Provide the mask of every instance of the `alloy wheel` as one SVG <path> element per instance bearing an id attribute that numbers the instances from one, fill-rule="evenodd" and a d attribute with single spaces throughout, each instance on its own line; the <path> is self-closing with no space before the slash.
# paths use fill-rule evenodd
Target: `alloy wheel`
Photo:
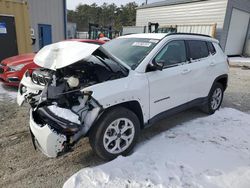
<path id="1" fill-rule="evenodd" d="M 221 88 L 217 88 L 217 90 L 216 88 L 212 96 L 211 103 L 211 107 L 214 111 L 215 110 L 220 106 L 222 98 L 222 92 Z"/>
<path id="2" fill-rule="evenodd" d="M 105 150 L 112 154 L 118 154 L 124 151 L 130 146 L 133 141 L 135 134 L 135 128 L 133 122 L 126 118 L 119 118 L 111 123 L 107 128 L 104 134 L 103 141 L 103 143 Z"/>

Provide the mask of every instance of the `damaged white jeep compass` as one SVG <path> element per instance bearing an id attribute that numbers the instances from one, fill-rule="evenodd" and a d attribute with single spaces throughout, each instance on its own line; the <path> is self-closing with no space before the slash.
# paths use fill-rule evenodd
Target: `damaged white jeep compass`
<path id="1" fill-rule="evenodd" d="M 136 143 L 141 129 L 151 125 L 157 120 L 190 107 L 199 106 L 209 114 L 214 113 L 221 106 L 228 79 L 228 68 L 227 59 L 220 47 L 218 41 L 207 36 L 191 34 L 177 34 L 137 34 L 120 37 L 100 46 L 92 44 L 68 41 L 53 44 L 45 47 L 38 52 L 33 61 L 42 68 L 31 72 L 27 71 L 23 78 L 19 87 L 18 100 L 19 106 L 25 101 L 31 104 L 30 117 L 30 128 L 34 146 L 40 150 L 49 157 L 55 157 L 69 151 L 80 138 L 88 136 L 93 149 L 101 158 L 109 160 L 121 155 L 125 155 L 131 152 Z"/>

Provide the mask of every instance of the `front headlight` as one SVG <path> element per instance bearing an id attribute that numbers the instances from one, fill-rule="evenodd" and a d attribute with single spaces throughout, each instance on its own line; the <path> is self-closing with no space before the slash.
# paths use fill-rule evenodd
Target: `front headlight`
<path id="1" fill-rule="evenodd" d="M 10 72 L 19 71 L 26 65 L 23 64 L 19 64 L 21 65 L 13 66 L 9 66 L 9 70 Z"/>

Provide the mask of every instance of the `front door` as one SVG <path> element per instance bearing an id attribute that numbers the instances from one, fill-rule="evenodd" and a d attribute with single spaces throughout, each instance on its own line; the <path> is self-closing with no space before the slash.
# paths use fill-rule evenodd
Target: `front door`
<path id="1" fill-rule="evenodd" d="M 185 43 L 183 40 L 179 40 L 175 41 L 170 41 L 159 53 L 155 58 L 154 61 L 159 62 L 164 62 L 164 69 L 161 71 L 154 71 L 146 73 L 149 82 L 150 92 L 150 118 L 152 118 L 156 115 L 160 113 L 178 106 L 187 103 L 190 99 L 188 91 L 189 83 L 191 79 L 191 73 L 190 66 L 187 62 L 187 57 Z"/>
<path id="2" fill-rule="evenodd" d="M 0 61 L 1 61 L 6 58 L 17 55 L 18 53 L 17 42 L 15 24 L 15 18 L 12 16 L 1 16 L 0 14 Z"/>
<path id="3" fill-rule="evenodd" d="M 38 25 L 39 37 L 39 48 L 41 49 L 43 47 L 52 43 L 52 32 L 51 25 L 44 24 L 40 24 Z"/>

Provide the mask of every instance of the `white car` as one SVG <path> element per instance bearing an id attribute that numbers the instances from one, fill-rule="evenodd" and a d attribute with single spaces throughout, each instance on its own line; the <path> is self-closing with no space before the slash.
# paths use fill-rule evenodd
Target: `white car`
<path id="1" fill-rule="evenodd" d="M 135 145 L 140 133 L 140 130 L 149 126 L 160 119 L 189 108 L 197 106 L 202 108 L 207 114 L 212 114 L 220 108 L 228 80 L 228 68 L 227 59 L 219 45 L 218 41 L 208 36 L 193 34 L 138 34 L 123 36 L 113 40 L 101 46 L 91 44 L 68 41 L 47 46 L 38 52 L 34 59 L 35 63 L 46 69 L 36 71 L 35 76 L 25 74 L 19 88 L 18 101 L 20 106 L 26 98 L 32 105 L 30 113 L 30 128 L 34 145 L 49 157 L 55 157 L 71 149 L 80 138 L 88 136 L 93 149 L 101 158 L 109 160 L 121 155 L 126 155 L 130 153 Z"/>

